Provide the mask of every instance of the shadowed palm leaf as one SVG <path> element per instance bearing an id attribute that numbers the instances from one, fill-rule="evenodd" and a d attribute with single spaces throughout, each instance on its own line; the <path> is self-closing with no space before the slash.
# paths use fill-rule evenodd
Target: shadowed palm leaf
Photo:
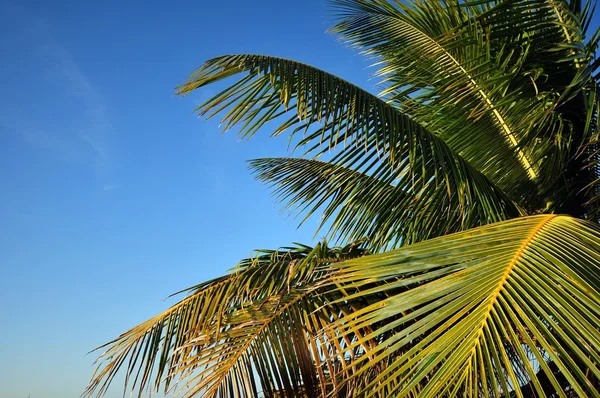
<path id="1" fill-rule="evenodd" d="M 562 201 L 555 195 L 557 178 L 571 153 L 576 151 L 583 143 L 584 130 L 570 114 L 568 104 L 574 106 L 573 93 L 580 93 L 581 84 L 588 84 L 590 70 L 584 67 L 593 58 L 597 39 L 586 46 L 582 35 L 584 20 L 572 17 L 565 2 L 544 0 L 468 2 L 462 7 L 456 7 L 457 2 L 403 2 L 339 0 L 333 2 L 342 20 L 332 30 L 350 43 L 381 59 L 380 74 L 386 87 L 382 94 L 388 101 L 396 104 L 443 138 L 445 142 L 507 192 L 515 196 L 530 191 L 533 195 L 522 199 L 534 206 L 540 206 L 539 199 Z"/>

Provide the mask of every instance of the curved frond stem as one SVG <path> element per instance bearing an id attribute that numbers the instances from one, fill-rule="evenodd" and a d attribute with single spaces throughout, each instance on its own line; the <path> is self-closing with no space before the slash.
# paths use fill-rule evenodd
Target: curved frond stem
<path id="1" fill-rule="evenodd" d="M 567 43 L 571 44 L 574 42 L 570 32 L 566 24 L 560 8 L 560 4 L 564 4 L 561 2 L 558 4 L 551 2 L 551 6 L 554 10 L 556 15 L 564 34 Z M 583 67 L 579 59 L 575 57 L 574 62 L 577 69 Z M 576 55 L 576 51 L 572 49 L 570 52 L 572 55 Z"/>

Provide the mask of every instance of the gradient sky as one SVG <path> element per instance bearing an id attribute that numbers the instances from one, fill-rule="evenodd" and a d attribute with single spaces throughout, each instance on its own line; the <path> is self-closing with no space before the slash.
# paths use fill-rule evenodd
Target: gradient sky
<path id="1" fill-rule="evenodd" d="M 232 132 L 221 136 L 217 120 L 201 121 L 192 112 L 195 105 L 217 91 L 214 87 L 183 99 L 174 97 L 173 88 L 208 58 L 228 53 L 255 52 L 292 58 L 318 66 L 369 88 L 367 62 L 325 33 L 332 20 L 322 1 L 191 1 L 187 2 L 53 1 L 0 1 L 0 187 L 0 319 L 0 398 L 62 398 L 79 396 L 92 373 L 95 356 L 85 353 L 176 302 L 172 299 L 163 301 L 170 293 L 222 274 L 256 248 L 275 248 L 296 241 L 312 243 L 314 223 L 296 230 L 297 222 L 278 213 L 280 209 L 266 188 L 255 181 L 246 169 L 245 159 L 287 154 L 287 139 L 267 140 L 268 131 L 248 142 L 240 142 Z M 117 384 L 106 397 L 121 397 L 123 388 Z"/>
<path id="2" fill-rule="evenodd" d="M 267 140 L 268 131 L 248 142 L 239 142 L 234 133 L 220 134 L 217 120 L 201 121 L 192 112 L 194 106 L 216 92 L 216 86 L 182 99 L 173 97 L 173 88 L 206 59 L 227 53 L 254 52 L 293 58 L 327 70 L 371 90 L 374 80 L 368 81 L 367 62 L 324 32 L 331 24 L 331 16 L 321 0 L 202 1 L 161 2 L 79 1 L 0 1 L 0 189 L 0 319 L 0 398 L 78 398 L 92 373 L 95 355 L 85 353 L 176 302 L 164 299 L 171 293 L 224 273 L 256 248 L 275 248 L 296 241 L 312 243 L 315 221 L 297 230 L 297 222 L 279 214 L 279 208 L 265 187 L 253 180 L 246 167 L 245 159 L 286 155 L 287 139 Z M 123 395 L 118 381 L 106 396 L 112 398 Z"/>

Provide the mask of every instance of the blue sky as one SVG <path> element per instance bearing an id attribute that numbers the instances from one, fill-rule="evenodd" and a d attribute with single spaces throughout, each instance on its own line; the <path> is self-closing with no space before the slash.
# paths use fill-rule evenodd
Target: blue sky
<path id="1" fill-rule="evenodd" d="M 312 242 L 314 222 L 296 231 L 296 221 L 279 214 L 279 208 L 266 188 L 255 181 L 246 169 L 245 159 L 286 154 L 287 140 L 267 140 L 268 131 L 248 142 L 239 142 L 234 133 L 220 135 L 218 120 L 202 121 L 192 113 L 194 106 L 216 90 L 211 88 L 183 99 L 174 97 L 172 89 L 205 60 L 225 53 L 256 52 L 292 58 L 307 62 L 369 88 L 367 62 L 325 33 L 331 18 L 322 1 L 292 2 L 269 1 L 187 2 L 151 2 L 12 1 L 0 0 L 0 94 L 0 267 L 0 315 L 3 320 L 0 343 L 0 398 L 59 398 L 79 396 L 92 373 L 94 357 L 85 353 L 174 303 L 163 299 L 173 292 L 221 274 L 257 248 L 275 248 L 295 241 Z M 121 397 L 121 385 L 117 384 L 106 397 Z"/>
<path id="2" fill-rule="evenodd" d="M 322 1 L 201 1 L 161 2 L 0 0 L 0 145 L 0 267 L 0 316 L 3 321 L 0 337 L 0 398 L 59 398 L 79 396 L 92 373 L 95 356 L 85 353 L 175 302 L 162 300 L 173 292 L 221 274 L 257 248 L 275 248 L 296 241 L 313 242 L 314 221 L 297 230 L 295 220 L 279 215 L 279 208 L 265 187 L 254 181 L 246 168 L 245 159 L 286 154 L 287 139 L 267 140 L 268 131 L 248 142 L 240 142 L 232 132 L 221 136 L 217 120 L 201 121 L 192 112 L 195 105 L 217 91 L 213 87 L 183 99 L 174 97 L 173 88 L 206 59 L 228 53 L 262 53 L 292 58 L 318 66 L 369 89 L 367 62 L 325 33 L 332 20 Z M 121 397 L 121 385 L 117 383 L 106 397 Z"/>

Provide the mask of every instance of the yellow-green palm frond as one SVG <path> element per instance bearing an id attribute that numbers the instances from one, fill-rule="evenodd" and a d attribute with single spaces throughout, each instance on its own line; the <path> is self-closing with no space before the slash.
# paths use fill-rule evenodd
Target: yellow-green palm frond
<path id="1" fill-rule="evenodd" d="M 316 282 L 329 273 L 321 270 L 325 265 L 368 254 L 364 247 L 364 239 L 345 246 L 329 248 L 324 241 L 313 248 L 303 245 L 275 250 L 259 250 L 255 256 L 240 262 L 229 275 L 203 283 L 185 290 L 189 295 L 166 311 L 138 325 L 97 350 L 104 350 L 99 359 L 99 365 L 86 392 L 87 396 L 104 394 L 118 371 L 122 369 L 126 371 L 125 388 L 129 388 L 140 396 L 145 388 L 172 390 L 191 396 L 200 392 L 205 396 L 223 397 L 235 390 L 241 396 L 254 397 L 261 391 L 289 391 L 302 388 L 325 392 L 332 389 L 329 366 L 337 365 L 325 359 L 324 352 L 341 351 L 340 343 L 315 338 L 326 323 L 351 311 L 349 304 L 335 306 L 338 310 L 337 315 L 331 313 L 331 307 L 323 308 L 324 304 L 340 297 L 337 293 L 325 293 L 318 299 Z"/>
<path id="2" fill-rule="evenodd" d="M 397 292 L 326 326 L 327 333 L 352 334 L 352 330 L 371 325 L 375 330 L 363 339 L 377 339 L 381 334 L 386 337 L 375 347 L 353 363 L 359 369 L 347 379 L 359 378 L 381 360 L 388 366 L 372 380 L 356 395 L 367 397 L 384 391 L 391 396 L 417 396 L 424 397 L 447 396 L 565 396 L 572 393 L 578 396 L 600 396 L 600 230 L 596 224 L 564 216 L 542 215 L 516 219 L 434 239 L 389 252 L 348 261 L 334 266 L 340 270 L 328 283 L 343 289 L 360 289 L 358 293 L 345 296 L 344 301 L 390 291 Z M 363 343 L 358 338 L 350 348 Z"/>

